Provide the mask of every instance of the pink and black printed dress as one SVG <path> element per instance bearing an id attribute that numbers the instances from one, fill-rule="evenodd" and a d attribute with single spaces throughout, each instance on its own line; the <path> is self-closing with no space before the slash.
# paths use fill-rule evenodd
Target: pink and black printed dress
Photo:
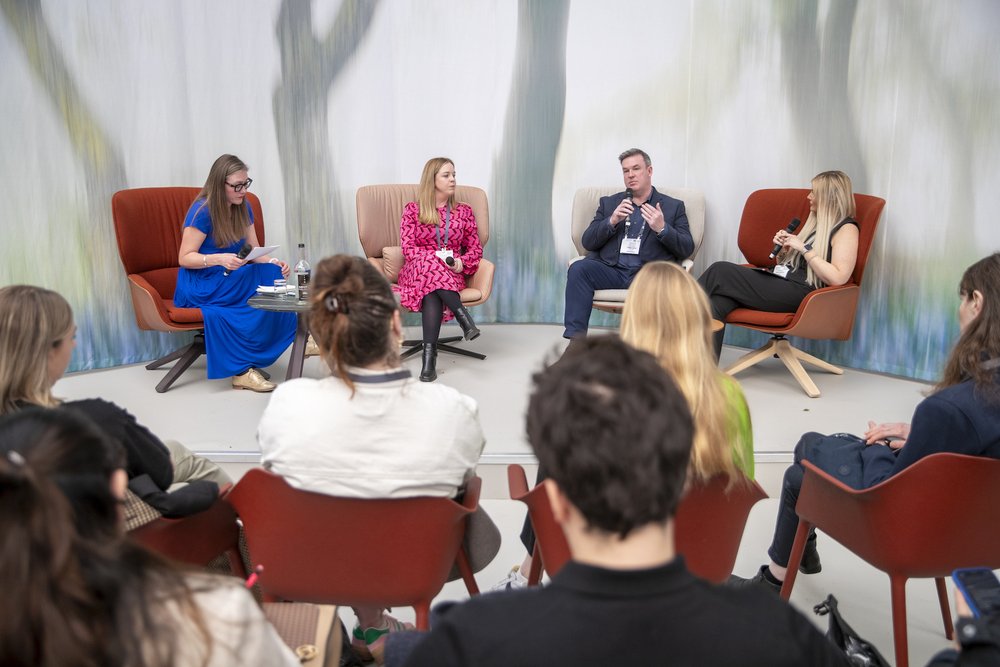
<path id="1" fill-rule="evenodd" d="M 466 285 L 466 277 L 472 275 L 477 271 L 482 254 L 475 217 L 471 207 L 459 202 L 451 212 L 446 247 L 452 250 L 455 257 L 462 259 L 463 269 L 461 273 L 456 273 L 435 255 L 439 240 L 443 243 L 445 236 L 446 207 L 438 208 L 439 222 L 437 226 L 424 224 L 419 221 L 419 203 L 411 202 L 405 206 L 401 222 L 400 240 L 405 260 L 397 281 L 401 304 L 410 311 L 419 312 L 423 297 L 434 290 L 442 289 L 460 292 Z M 443 321 L 450 321 L 454 317 L 449 309 L 445 307 Z"/>

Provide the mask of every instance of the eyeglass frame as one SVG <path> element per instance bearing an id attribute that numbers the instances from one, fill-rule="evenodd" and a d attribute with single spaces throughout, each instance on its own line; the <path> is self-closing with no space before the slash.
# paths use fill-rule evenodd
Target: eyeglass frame
<path id="1" fill-rule="evenodd" d="M 225 184 L 230 187 L 233 188 L 234 192 L 239 193 L 250 187 L 253 181 L 252 177 L 247 179 L 246 181 L 234 184 L 225 181 Z"/>

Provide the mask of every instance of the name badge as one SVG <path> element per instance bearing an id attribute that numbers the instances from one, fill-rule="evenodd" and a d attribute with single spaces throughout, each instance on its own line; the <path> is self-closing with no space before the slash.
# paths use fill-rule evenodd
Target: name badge
<path id="1" fill-rule="evenodd" d="M 789 273 L 790 267 L 782 264 L 774 266 L 773 271 L 772 269 L 773 274 L 782 278 L 786 278 L 788 273 Z"/>
<path id="2" fill-rule="evenodd" d="M 620 253 L 623 254 L 637 255 L 639 252 L 641 240 L 639 237 L 633 238 L 626 237 L 622 241 L 620 249 Z"/>
<path id="3" fill-rule="evenodd" d="M 453 257 L 453 250 L 446 248 L 437 250 L 434 254 L 442 261 L 446 262 L 447 258 Z"/>

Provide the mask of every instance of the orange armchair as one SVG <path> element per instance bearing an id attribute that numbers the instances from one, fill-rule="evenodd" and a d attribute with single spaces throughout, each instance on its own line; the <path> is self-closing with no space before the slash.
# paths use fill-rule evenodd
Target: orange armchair
<path id="1" fill-rule="evenodd" d="M 692 483 L 686 490 L 680 502 L 675 518 L 675 540 L 677 553 L 683 555 L 688 569 L 695 575 L 712 582 L 723 583 L 732 573 L 748 516 L 754 504 L 768 497 L 757 482 L 742 477 L 731 485 L 727 476 L 717 475 L 706 481 Z"/>
<path id="2" fill-rule="evenodd" d="M 844 285 L 817 289 L 808 294 L 794 313 L 774 313 L 742 308 L 731 311 L 725 323 L 772 334 L 772 339 L 767 344 L 743 356 L 725 370 L 733 375 L 772 356 L 778 356 L 808 395 L 814 398 L 820 395 L 819 389 L 802 366 L 803 362 L 835 374 L 843 374 L 842 369 L 792 346 L 786 337 L 793 336 L 814 339 L 846 340 L 850 338 L 854 323 L 861 283 L 872 242 L 885 204 L 885 199 L 857 193 L 855 199 L 860 233 L 857 261 L 851 278 Z M 794 217 L 805 220 L 809 215 L 808 189 L 765 189 L 751 193 L 744 207 L 738 235 L 738 246 L 751 266 L 771 266 L 774 262 L 768 258 L 774 234 L 778 227 Z"/>
<path id="3" fill-rule="evenodd" d="M 749 513 L 753 506 L 767 496 L 757 482 L 743 478 L 730 486 L 727 476 L 718 475 L 705 482 L 691 484 L 685 491 L 675 516 L 675 552 L 684 556 L 687 567 L 695 575 L 717 583 L 723 582 L 731 575 Z M 560 526 L 555 520 L 544 486 L 547 482 L 543 480 L 529 491 L 524 470 L 519 464 L 508 465 L 508 484 L 511 498 L 527 504 L 529 517 L 536 536 L 530 573 L 526 574 L 529 586 L 538 585 L 543 570 L 554 576 L 571 557 L 569 546 Z"/>
<path id="4" fill-rule="evenodd" d="M 544 570 L 551 576 L 555 575 L 571 557 L 568 544 L 560 526 L 554 518 L 545 487 L 546 481 L 541 481 L 529 491 L 524 468 L 517 464 L 510 464 L 507 469 L 510 498 L 523 503 L 527 506 L 529 519 L 536 536 L 530 571 L 526 575 L 529 586 L 537 586 Z"/>
<path id="5" fill-rule="evenodd" d="M 336 497 L 292 488 L 283 478 L 260 468 L 248 471 L 227 497 L 243 521 L 248 549 L 256 564 L 265 566 L 257 582 L 266 596 L 292 601 L 381 607 L 414 606 L 417 630 L 429 629 L 429 606 L 456 565 L 471 595 L 479 592 L 462 543 L 468 516 L 477 509 L 481 483 L 477 476 L 469 481 L 461 504 L 448 498 L 362 499 Z"/>
<path id="6" fill-rule="evenodd" d="M 236 513 L 225 499 L 220 498 L 207 510 L 186 517 L 175 519 L 161 517 L 126 533 L 129 539 L 172 560 L 195 566 L 206 566 L 221 554 L 225 553 L 230 561 L 231 570 L 238 576 L 245 576 L 239 545 L 239 532 Z"/>
<path id="7" fill-rule="evenodd" d="M 404 263 L 403 253 L 400 244 L 400 221 L 406 204 L 417 199 L 417 184 L 388 184 L 364 186 L 358 189 L 356 195 L 357 222 L 361 244 L 369 261 L 381 271 L 391 284 L 395 285 Z M 467 307 L 479 305 L 488 300 L 492 291 L 495 265 L 483 257 L 475 274 L 468 278 L 465 289 L 460 292 L 461 303 Z M 456 201 L 467 203 L 472 209 L 476 219 L 479 240 L 484 249 L 489 238 L 489 207 L 486 192 L 478 187 L 458 185 L 455 194 Z M 485 360 L 485 355 L 467 350 L 451 344 L 463 339 L 461 335 L 439 338 L 438 350 Z M 408 340 L 403 343 L 402 360 L 420 351 L 422 340 Z"/>
<path id="8" fill-rule="evenodd" d="M 192 342 L 145 366 L 150 371 L 176 360 L 174 366 L 156 386 L 156 392 L 165 393 L 179 377 L 205 350 L 202 313 L 199 308 L 177 308 L 172 301 L 179 269 L 178 258 L 184 217 L 201 189 L 192 187 L 160 187 L 122 190 L 112 196 L 112 213 L 120 257 L 128 279 L 137 325 L 142 330 L 168 332 L 196 332 Z M 251 193 L 246 193 L 255 219 L 254 227 L 260 245 L 264 245 L 263 216 L 259 199 Z"/>
<path id="9" fill-rule="evenodd" d="M 909 578 L 935 578 L 946 636 L 952 639 L 953 629 L 944 578 L 957 568 L 980 566 L 1000 569 L 1000 532 L 994 528 L 1000 524 L 1000 460 L 956 454 L 938 453 L 926 457 L 879 484 L 864 490 L 851 489 L 807 460 L 802 462 L 805 472 L 796 508 L 800 519 L 780 596 L 787 600 L 790 596 L 810 529 L 816 527 L 889 576 L 896 664 L 900 667 L 908 665 L 905 584 Z"/>

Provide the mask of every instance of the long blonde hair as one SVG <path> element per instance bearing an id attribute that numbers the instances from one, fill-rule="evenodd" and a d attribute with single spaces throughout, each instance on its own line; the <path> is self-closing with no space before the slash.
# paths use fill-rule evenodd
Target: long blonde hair
<path id="1" fill-rule="evenodd" d="M 12 285 L 0 288 L 0 415 L 16 410 L 18 401 L 52 408 L 59 403 L 51 394 L 52 383 L 48 375 L 49 352 L 63 343 L 73 324 L 72 308 L 61 295 L 51 290 L 29 285 Z"/>
<path id="2" fill-rule="evenodd" d="M 454 163 L 451 159 L 444 157 L 436 157 L 427 161 L 423 169 L 418 189 L 419 221 L 424 224 L 433 225 L 439 224 L 440 220 L 436 205 L 435 184 L 437 174 L 445 164 L 451 164 L 454 168 Z M 448 201 L 448 206 L 454 209 L 456 202 L 453 194 Z"/>
<path id="3" fill-rule="evenodd" d="M 226 190 L 228 177 L 234 173 L 248 170 L 247 165 L 235 155 L 225 154 L 214 161 L 204 185 L 195 200 L 202 200 L 202 207 L 207 206 L 212 224 L 212 237 L 217 247 L 224 248 L 247 237 L 250 218 L 246 201 L 236 207 L 229 203 Z"/>
<path id="4" fill-rule="evenodd" d="M 816 212 L 811 212 L 799 234 L 799 238 L 806 239 L 814 232 L 813 249 L 826 261 L 832 228 L 846 218 L 853 218 L 856 214 L 856 207 L 851 180 L 843 171 L 826 171 L 815 176 L 811 182 L 816 204 Z M 790 263 L 796 267 L 800 265 L 801 254 L 792 249 L 777 258 L 780 263 Z M 818 288 L 825 286 L 824 282 L 816 276 L 811 266 L 807 265 L 807 282 Z"/>
<path id="5" fill-rule="evenodd" d="M 644 265 L 632 283 L 626 298 L 621 325 L 621 338 L 632 346 L 653 354 L 675 381 L 687 400 L 696 425 L 690 465 L 691 477 L 703 480 L 724 472 L 731 480 L 740 478 L 739 471 L 746 466 L 743 458 L 743 435 L 724 384 L 728 380 L 718 368 L 713 352 L 710 305 L 704 291 L 688 273 L 675 264 L 658 260 Z"/>

